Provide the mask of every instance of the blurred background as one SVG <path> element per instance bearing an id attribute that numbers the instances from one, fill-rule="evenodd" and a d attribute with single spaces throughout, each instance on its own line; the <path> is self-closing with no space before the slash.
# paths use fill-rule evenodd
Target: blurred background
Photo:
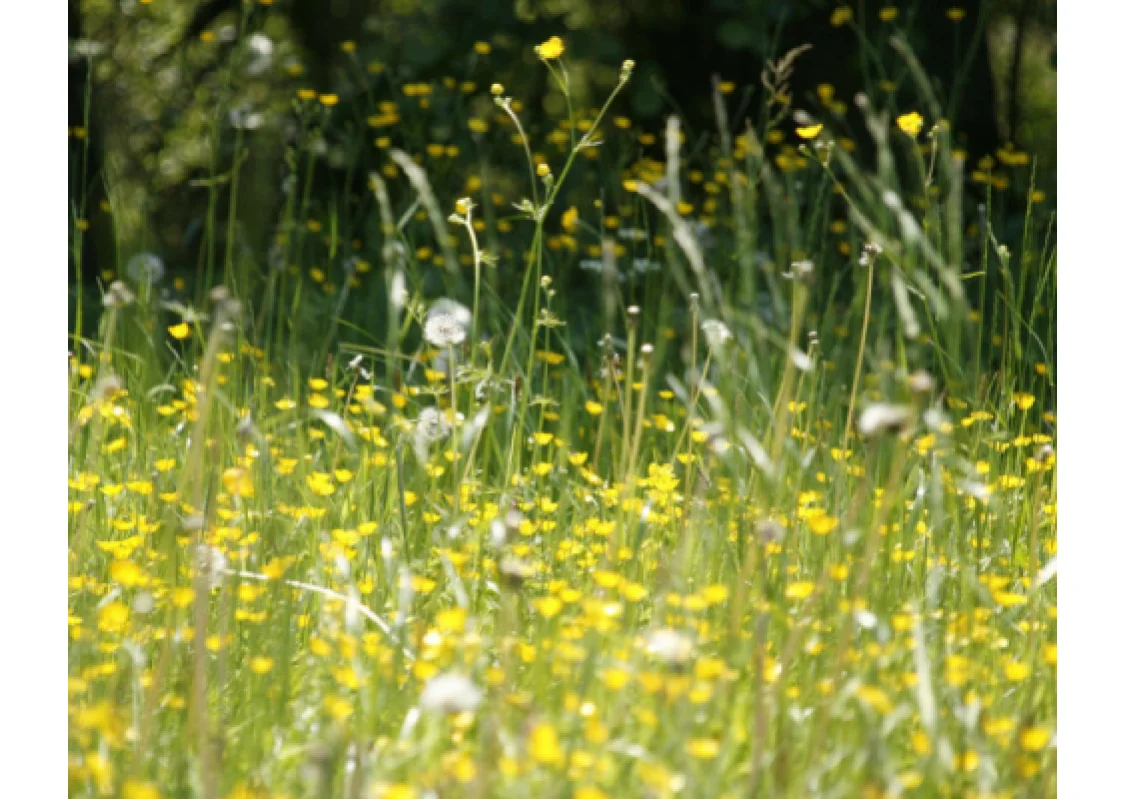
<path id="1" fill-rule="evenodd" d="M 793 111 L 826 117 L 863 152 L 863 120 L 853 108 L 858 90 L 894 114 L 921 107 L 917 85 L 891 49 L 891 36 L 904 36 L 920 61 L 967 157 L 969 210 L 989 195 L 1017 226 L 1032 184 L 1052 198 L 1055 166 L 1055 3 L 1048 0 L 830 2 L 826 0 L 226 0 L 70 0 L 69 12 L 72 257 L 71 294 L 155 263 L 189 285 L 208 270 L 209 250 L 263 274 L 288 218 L 330 241 L 308 257 L 330 276 L 334 262 L 368 267 L 379 258 L 379 226 L 367 174 L 396 176 L 391 147 L 419 155 L 443 207 L 488 180 L 492 210 L 488 228 L 504 231 L 505 211 L 526 192 L 526 165 L 488 91 L 498 82 L 513 99 L 531 140 L 550 160 L 566 149 L 566 100 L 539 65 L 534 44 L 561 35 L 575 106 L 595 110 L 616 84 L 623 59 L 636 60 L 635 76 L 615 106 L 598 166 L 575 178 L 574 190 L 598 202 L 602 186 L 620 183 L 620 173 L 662 160 L 664 120 L 674 112 L 684 121 L 686 170 L 713 160 L 717 132 L 713 89 L 724 96 L 732 132 L 753 125 L 779 156 L 794 152 Z M 763 86 L 788 53 L 791 57 L 780 104 L 769 102 Z"/>

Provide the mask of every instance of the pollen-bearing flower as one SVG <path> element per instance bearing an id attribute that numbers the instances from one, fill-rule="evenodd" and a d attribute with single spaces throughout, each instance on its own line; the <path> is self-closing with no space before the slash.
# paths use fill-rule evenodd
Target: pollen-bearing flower
<path id="1" fill-rule="evenodd" d="M 552 36 L 545 42 L 536 47 L 536 52 L 543 60 L 551 60 L 559 58 L 565 51 L 565 46 L 561 38 L 557 36 Z"/>
<path id="2" fill-rule="evenodd" d="M 923 125 L 923 117 L 917 112 L 913 111 L 897 117 L 896 123 L 900 130 L 912 137 L 916 136 L 921 132 Z"/>
<path id="3" fill-rule="evenodd" d="M 811 124 L 809 125 L 800 126 L 796 128 L 796 133 L 799 138 L 807 140 L 815 139 L 823 129 L 823 124 Z"/>
<path id="4" fill-rule="evenodd" d="M 444 349 L 462 343 L 466 337 L 465 329 L 453 314 L 439 312 L 430 314 L 426 320 L 423 333 L 427 342 L 439 349 Z"/>

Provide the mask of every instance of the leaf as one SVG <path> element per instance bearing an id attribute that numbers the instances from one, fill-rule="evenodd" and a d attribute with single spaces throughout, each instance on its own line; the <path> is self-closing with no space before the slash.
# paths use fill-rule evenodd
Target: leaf
<path id="1" fill-rule="evenodd" d="M 323 423 L 340 436 L 351 449 L 355 449 L 356 445 L 354 435 L 340 415 L 334 412 L 317 409 L 313 409 L 309 414 Z"/>

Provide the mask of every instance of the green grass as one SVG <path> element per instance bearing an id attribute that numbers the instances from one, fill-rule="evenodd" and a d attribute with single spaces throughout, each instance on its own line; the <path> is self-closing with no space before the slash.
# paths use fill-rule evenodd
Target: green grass
<path id="1" fill-rule="evenodd" d="M 611 95 L 599 113 L 570 112 L 566 151 L 538 176 L 535 146 L 513 122 L 527 211 L 516 216 L 412 169 L 397 155 L 371 185 L 378 232 L 374 270 L 325 279 L 321 233 L 335 241 L 335 211 L 317 212 L 294 191 L 281 230 L 285 268 L 260 275 L 220 245 L 218 213 L 210 214 L 207 260 L 227 289 L 207 299 L 200 283 L 184 327 L 148 284 L 101 313 L 97 336 L 75 340 L 70 382 L 69 754 L 71 795 L 247 797 L 1040 796 L 1055 794 L 1055 521 L 1052 221 L 1030 197 L 1020 242 L 963 220 L 964 163 L 932 106 L 917 137 L 873 107 L 866 112 L 879 168 L 869 173 L 827 125 L 814 141 L 795 140 L 783 109 L 771 106 L 771 128 L 731 136 L 722 120 L 715 148 L 687 151 L 681 173 L 676 136 L 654 163 L 603 164 L 589 145 L 613 137 Z M 421 334 L 441 292 L 472 311 L 464 342 L 431 346 Z M 661 272 L 588 289 L 575 280 L 581 258 L 633 273 L 641 256 L 662 263 Z M 600 169 L 601 200 L 579 190 L 560 199 L 574 168 L 590 186 L 591 167 Z M 708 249 L 690 223 L 703 217 L 714 232 Z M 568 98 L 562 61 L 543 62 Z M 625 226 L 642 230 L 641 244 L 614 233 Z M 769 131 L 780 130 L 794 143 L 777 147 Z M 518 120 L 501 93 L 497 113 Z"/>

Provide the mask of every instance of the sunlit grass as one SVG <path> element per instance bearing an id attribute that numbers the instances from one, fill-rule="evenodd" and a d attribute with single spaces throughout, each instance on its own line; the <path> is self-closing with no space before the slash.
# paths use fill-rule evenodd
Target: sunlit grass
<path id="1" fill-rule="evenodd" d="M 632 78 L 631 61 L 600 112 L 570 110 L 563 43 L 549 39 L 538 54 L 568 101 L 567 148 L 560 158 L 539 158 L 501 85 L 490 92 L 518 138 L 526 197 L 505 229 L 470 196 L 438 184 L 401 152 L 371 182 L 382 263 L 348 272 L 333 291 L 297 236 L 324 229 L 308 208 L 291 202 L 280 239 L 282 266 L 263 278 L 218 256 L 223 285 L 189 308 L 162 303 L 150 271 L 107 289 L 97 338 L 76 341 L 70 368 L 70 785 L 73 795 L 249 797 L 308 796 L 1035 796 L 1054 793 L 1055 670 L 1053 333 L 1054 252 L 1030 201 L 1023 241 L 1006 243 L 962 218 L 962 159 L 935 115 L 868 113 L 880 169 L 872 175 L 831 135 L 831 121 L 803 120 L 796 145 L 775 154 L 768 131 L 722 132 L 701 188 L 679 169 L 679 125 L 669 124 L 661 164 L 647 159 L 614 175 L 611 189 L 627 225 L 601 202 L 554 208 L 574 164 L 600 145 L 615 94 Z M 604 279 L 593 310 L 560 287 L 580 258 Z M 380 281 L 364 314 L 341 318 L 351 277 Z M 582 311 L 601 327 L 577 333 L 566 323 Z"/>

